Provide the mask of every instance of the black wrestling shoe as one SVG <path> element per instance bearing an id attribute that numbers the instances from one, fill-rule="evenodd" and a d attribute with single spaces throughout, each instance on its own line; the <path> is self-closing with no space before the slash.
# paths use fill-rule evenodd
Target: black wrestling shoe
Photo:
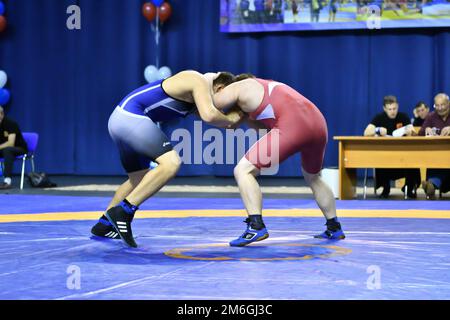
<path id="1" fill-rule="evenodd" d="M 92 227 L 91 232 L 94 236 L 103 238 L 112 239 L 120 239 L 120 237 L 109 221 L 102 218 L 100 218 L 98 222 Z"/>
<path id="2" fill-rule="evenodd" d="M 135 214 L 129 214 L 119 205 L 108 210 L 105 215 L 114 228 L 119 234 L 120 238 L 129 246 L 135 248 L 138 246 L 134 240 L 131 227 L 131 223 Z"/>

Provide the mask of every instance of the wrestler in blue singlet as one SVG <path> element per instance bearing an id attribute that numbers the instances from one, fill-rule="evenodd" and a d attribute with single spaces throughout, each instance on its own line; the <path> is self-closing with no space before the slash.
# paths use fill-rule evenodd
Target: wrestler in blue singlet
<path id="1" fill-rule="evenodd" d="M 138 88 L 125 97 L 116 108 L 110 117 L 108 125 L 110 135 L 118 147 L 122 164 L 127 173 L 143 170 L 149 167 L 149 162 L 174 149 L 168 137 L 164 133 L 156 124 L 156 122 L 162 122 L 185 116 L 196 110 L 196 105 L 175 99 L 166 94 L 162 87 L 163 79 Z"/>

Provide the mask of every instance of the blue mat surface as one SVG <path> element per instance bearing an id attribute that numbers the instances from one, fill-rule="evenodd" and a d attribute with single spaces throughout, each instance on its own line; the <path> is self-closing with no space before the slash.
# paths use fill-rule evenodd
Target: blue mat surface
<path id="1" fill-rule="evenodd" d="M 25 222 L 0 224 L 0 299 L 258 299 L 450 299 L 450 221 L 446 219 L 382 219 L 346 218 L 341 220 L 348 238 L 338 242 L 325 241 L 311 238 L 314 234 L 323 231 L 323 219 L 315 218 L 269 217 L 265 219 L 270 233 L 270 238 L 253 246 L 242 248 L 230 248 L 226 243 L 243 232 L 244 226 L 240 217 L 218 218 L 186 218 L 140 219 L 134 222 L 134 231 L 139 248 L 130 250 L 117 240 L 94 241 L 88 237 L 92 221 Z M 176 258 L 164 254 L 168 252 L 181 252 L 182 257 Z M 269 259 L 260 261 L 254 259 Z"/>
<path id="2" fill-rule="evenodd" d="M 61 212 L 94 211 L 102 211 L 107 207 L 111 199 L 110 197 L 89 197 L 67 196 L 20 195 L 0 195 L 0 214 L 42 213 Z M 177 210 L 200 209 L 242 209 L 243 205 L 241 199 L 237 198 L 152 198 L 144 203 L 140 208 L 144 210 Z M 404 201 L 394 200 L 390 201 L 370 200 L 352 200 L 348 201 L 337 201 L 337 209 L 385 210 L 407 210 L 411 209 L 428 210 L 450 210 L 450 201 Z M 264 199 L 264 209 L 318 208 L 314 200 L 296 199 Z"/>

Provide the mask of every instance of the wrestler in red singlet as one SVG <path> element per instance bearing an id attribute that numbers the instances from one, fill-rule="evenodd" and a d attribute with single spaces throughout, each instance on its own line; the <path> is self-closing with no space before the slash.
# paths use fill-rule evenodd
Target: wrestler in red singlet
<path id="1" fill-rule="evenodd" d="M 317 174 L 322 168 L 325 150 L 328 138 L 328 134 L 326 121 L 319 109 L 310 101 L 289 86 L 279 82 L 260 79 L 254 79 L 264 86 L 264 97 L 260 105 L 257 110 L 249 114 L 251 120 L 261 121 L 271 131 L 252 146 L 246 155 L 247 160 L 260 169 L 269 167 L 282 162 L 289 157 L 297 152 L 301 152 L 302 158 L 302 166 L 309 174 Z M 278 129 L 279 137 L 279 154 L 277 158 L 271 149 L 271 141 L 272 137 L 277 131 L 272 129 Z M 265 159 L 261 159 L 263 155 Z"/>

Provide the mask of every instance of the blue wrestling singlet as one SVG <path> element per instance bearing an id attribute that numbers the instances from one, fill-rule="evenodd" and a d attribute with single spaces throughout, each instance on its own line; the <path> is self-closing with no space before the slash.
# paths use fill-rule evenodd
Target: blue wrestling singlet
<path id="1" fill-rule="evenodd" d="M 120 102 L 119 107 L 128 112 L 139 115 L 145 115 L 155 122 L 164 122 L 175 118 L 188 116 L 187 115 L 196 109 L 194 104 L 193 104 L 178 100 L 175 99 L 166 94 L 162 87 L 163 80 L 159 80 L 137 89 L 132 92 L 128 95 Z"/>
<path id="2" fill-rule="evenodd" d="M 110 117 L 108 125 L 109 133 L 119 150 L 122 165 L 127 173 L 148 169 L 150 161 L 156 161 L 159 157 L 173 149 L 170 140 L 161 129 L 157 126 L 156 122 L 162 122 L 185 116 L 196 110 L 196 106 L 173 98 L 166 94 L 162 87 L 162 80 L 161 80 L 139 88 L 135 90 L 125 97 L 116 108 Z"/>

